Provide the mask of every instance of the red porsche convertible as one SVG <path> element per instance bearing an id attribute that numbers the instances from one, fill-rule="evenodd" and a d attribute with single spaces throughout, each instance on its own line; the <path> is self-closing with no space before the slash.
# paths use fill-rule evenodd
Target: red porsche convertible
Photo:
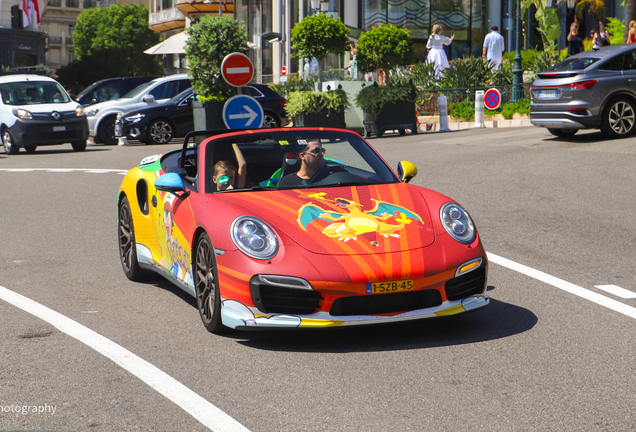
<path id="1" fill-rule="evenodd" d="M 360 135 L 344 130 L 320 128 L 286 128 L 209 133 L 198 145 L 192 139 L 202 132 L 188 134 L 182 149 L 145 159 L 125 176 L 118 195 L 118 227 L 119 249 L 123 270 L 130 280 L 140 280 L 152 272 L 159 273 L 195 297 L 204 326 L 213 333 L 227 328 L 246 329 L 261 327 L 324 327 L 393 322 L 456 314 L 488 306 L 486 254 L 471 217 L 460 205 L 444 195 L 408 183 L 418 171 L 410 162 L 399 162 L 396 174 Z"/>

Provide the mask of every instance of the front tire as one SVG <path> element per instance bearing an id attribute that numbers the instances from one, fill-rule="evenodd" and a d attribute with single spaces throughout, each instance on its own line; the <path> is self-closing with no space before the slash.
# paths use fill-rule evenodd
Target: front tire
<path id="1" fill-rule="evenodd" d="M 263 128 L 278 128 L 280 127 L 280 123 L 276 116 L 270 113 L 265 112 L 264 115 Z"/>
<path id="2" fill-rule="evenodd" d="M 575 135 L 578 131 L 578 129 L 560 129 L 548 128 L 548 131 L 553 135 L 559 137 L 571 137 Z"/>
<path id="3" fill-rule="evenodd" d="M 636 117 L 636 109 L 633 101 L 625 97 L 619 97 L 612 100 L 605 109 L 602 120 L 601 129 L 603 132 L 613 138 L 622 138 L 630 135 L 634 132 Z"/>
<path id="4" fill-rule="evenodd" d="M 118 223 L 118 238 L 120 259 L 124 273 L 132 281 L 139 281 L 145 279 L 149 273 L 139 266 L 136 250 L 136 243 L 132 215 L 130 205 L 127 197 L 124 197 L 120 205 Z"/>
<path id="5" fill-rule="evenodd" d="M 13 155 L 17 155 L 19 151 L 19 146 L 15 142 L 13 136 L 8 128 L 2 132 L 2 140 L 4 149 L 6 154 Z"/>
<path id="6" fill-rule="evenodd" d="M 154 121 L 149 125 L 147 135 L 147 143 L 158 144 L 165 144 L 169 143 L 172 139 L 174 135 L 174 128 L 168 121 L 159 119 Z"/>
<path id="7" fill-rule="evenodd" d="M 86 149 L 87 145 L 87 141 L 78 141 L 70 143 L 72 146 L 74 151 L 79 152 L 83 151 Z"/>
<path id="8" fill-rule="evenodd" d="M 109 116 L 102 121 L 99 127 L 98 135 L 100 140 L 106 145 L 115 145 L 119 142 L 115 136 L 115 126 L 116 116 Z"/>
<path id="9" fill-rule="evenodd" d="M 221 298 L 218 283 L 218 274 L 216 266 L 215 254 L 214 249 L 207 234 L 203 233 L 198 240 L 195 248 L 194 265 L 194 280 L 197 306 L 203 323 L 206 329 L 212 333 L 222 333 L 225 329 L 221 320 Z"/>

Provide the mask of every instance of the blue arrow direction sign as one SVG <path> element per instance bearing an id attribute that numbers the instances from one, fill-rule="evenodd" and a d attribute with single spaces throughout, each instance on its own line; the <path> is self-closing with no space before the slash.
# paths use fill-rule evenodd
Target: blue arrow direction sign
<path id="1" fill-rule="evenodd" d="M 245 95 L 238 95 L 231 98 L 225 103 L 222 114 L 225 125 L 230 129 L 259 128 L 263 125 L 264 113 L 262 107 L 253 97 Z"/>

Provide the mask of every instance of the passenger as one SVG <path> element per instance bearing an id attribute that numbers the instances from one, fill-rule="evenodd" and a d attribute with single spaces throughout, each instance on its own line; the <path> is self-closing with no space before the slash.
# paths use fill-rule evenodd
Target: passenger
<path id="1" fill-rule="evenodd" d="M 325 150 L 321 145 L 318 139 L 312 139 L 307 142 L 306 147 L 299 154 L 301 161 L 301 166 L 298 172 L 286 175 L 277 183 L 278 187 L 294 186 L 311 184 L 311 179 L 317 172 L 321 170 L 324 164 L 324 158 Z"/>
<path id="2" fill-rule="evenodd" d="M 213 181 L 216 186 L 217 191 L 229 190 L 234 188 L 241 189 L 245 186 L 246 176 L 246 162 L 237 144 L 235 142 L 232 146 L 238 163 L 238 169 L 230 162 L 226 160 L 218 161 L 214 166 L 214 170 Z"/>
<path id="3" fill-rule="evenodd" d="M 37 89 L 33 87 L 29 88 L 28 88 L 26 92 L 28 97 L 29 97 L 30 102 L 37 102 L 39 99 L 39 93 Z"/>

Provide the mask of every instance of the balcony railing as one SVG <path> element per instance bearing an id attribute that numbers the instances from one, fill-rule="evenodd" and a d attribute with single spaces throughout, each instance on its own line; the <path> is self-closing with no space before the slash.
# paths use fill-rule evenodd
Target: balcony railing
<path id="1" fill-rule="evenodd" d="M 48 44 L 51 45 L 61 45 L 62 43 L 62 37 L 60 36 L 49 36 L 48 39 Z"/>
<path id="2" fill-rule="evenodd" d="M 61 7 L 61 0 L 49 0 L 48 6 L 51 7 Z"/>
<path id="3" fill-rule="evenodd" d="M 66 0 L 66 6 L 70 8 L 77 8 L 79 7 L 79 3 L 78 0 Z"/>
<path id="4" fill-rule="evenodd" d="M 66 45 L 69 46 L 73 46 L 73 41 L 72 37 L 66 37 L 65 40 Z"/>
<path id="5" fill-rule="evenodd" d="M 178 19 L 185 19 L 185 15 L 176 8 L 168 9 L 153 13 L 150 13 L 149 20 L 150 25 L 161 22 L 166 21 Z"/>

